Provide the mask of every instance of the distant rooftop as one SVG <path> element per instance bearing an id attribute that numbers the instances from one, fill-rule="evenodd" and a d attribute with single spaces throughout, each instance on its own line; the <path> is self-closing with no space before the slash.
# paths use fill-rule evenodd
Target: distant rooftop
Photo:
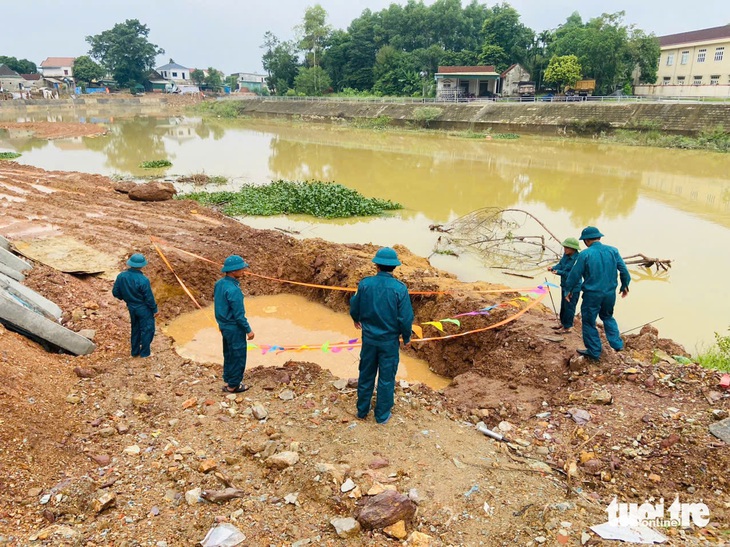
<path id="1" fill-rule="evenodd" d="M 48 57 L 42 62 L 40 66 L 45 68 L 58 67 L 69 66 L 73 66 L 75 59 L 74 57 Z"/>
<path id="2" fill-rule="evenodd" d="M 720 40 L 725 38 L 730 39 L 730 24 L 722 26 L 703 29 L 664 36 L 659 37 L 660 46 L 665 47 L 682 44 Z"/>
<path id="3" fill-rule="evenodd" d="M 19 76 L 19 74 L 4 64 L 0 65 L 0 76 Z"/>
<path id="4" fill-rule="evenodd" d="M 486 65 L 482 66 L 438 66 L 438 74 L 461 74 L 490 73 L 495 73 L 495 67 L 490 65 Z"/>
<path id="5" fill-rule="evenodd" d="M 181 65 L 173 62 L 156 68 L 158 72 L 162 70 L 163 71 L 178 70 L 189 70 L 188 68 Z"/>

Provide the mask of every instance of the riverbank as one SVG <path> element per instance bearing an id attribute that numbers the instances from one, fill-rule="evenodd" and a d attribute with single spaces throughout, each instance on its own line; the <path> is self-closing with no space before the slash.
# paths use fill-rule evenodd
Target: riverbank
<path id="1" fill-rule="evenodd" d="M 721 545 L 730 522 L 726 446 L 708 433 L 708 426 L 730 409 L 730 398 L 716 387 L 720 376 L 695 365 L 679 365 L 671 356 L 686 353 L 650 327 L 626 337 L 627 351 L 607 354 L 595 365 L 574 356 L 581 343 L 578 332 L 556 337 L 552 312 L 538 304 L 506 326 L 456 339 L 417 344 L 407 351 L 428 362 L 432 370 L 455 380 L 441 392 L 405 384 L 398 387 L 393 422 L 384 428 L 354 418 L 354 392 L 317 367 L 317 352 L 295 354 L 295 361 L 280 369 L 258 368 L 266 357 L 252 352 L 246 397 L 220 394 L 220 367 L 179 358 L 169 337 L 157 336 L 149 361 L 128 358 L 128 317 L 122 304 L 110 297 L 110 279 L 69 275 L 35 261 L 26 284 L 61 305 L 64 325 L 74 330 L 93 329 L 98 350 L 86 358 L 49 354 L 19 335 L 1 329 L 0 406 L 5 424 L 0 434 L 5 482 L 0 498 L 0 535 L 24 545 L 33 535 L 65 534 L 92 544 L 152 543 L 185 544 L 200 540 L 220 517 L 243 530 L 252 544 L 341 542 L 329 520 L 351 516 L 385 484 L 417 500 L 418 515 L 406 523 L 406 534 L 416 531 L 431 536 L 432 545 L 546 541 L 578 544 L 589 526 L 603 522 L 611 499 L 642 503 L 651 497 L 708 503 L 713 523 L 705 529 L 673 530 L 669 544 L 685 544 L 698 536 Z M 354 287 L 362 276 L 372 274 L 373 245 L 338 245 L 318 239 L 296 240 L 276 231 L 256 230 L 191 201 L 132 202 L 106 177 L 75 172 L 51 172 L 10 162 L 0 164 L 2 193 L 14 199 L 0 221 L 0 233 L 14 243 L 55 236 L 70 237 L 99 252 L 114 253 L 120 268 L 130 252 L 144 252 L 163 324 L 194 307 L 152 245 L 150 234 L 163 239 L 165 256 L 202 306 L 210 303 L 213 284 L 220 274 L 217 264 L 233 252 L 245 255 L 254 274 L 320 285 Z M 417 321 L 425 322 L 509 300 L 521 294 L 487 295 L 473 291 L 496 288 L 484 283 L 462 283 L 399 246 L 404 266 L 396 273 L 414 290 L 455 292 L 413 298 Z M 248 276 L 243 283 L 248 295 L 293 292 L 345 313 L 348 297 L 340 291 L 286 285 Z M 200 492 L 221 489 L 221 480 L 242 490 L 240 498 L 218 503 L 199 501 Z M 511 449 L 480 436 L 472 426 L 479 420 L 514 437 Z M 462 317 L 463 330 L 494 323 L 512 314 L 508 305 L 491 316 Z M 390 541 L 382 531 L 356 533 L 342 544 L 378 546 Z M 265 458 L 285 451 L 289 467 L 278 469 Z M 173 247 L 211 259 L 213 265 L 176 251 Z M 109 493 L 109 508 L 94 502 Z"/>
<path id="2" fill-rule="evenodd" d="M 301 100 L 243 99 L 227 98 L 221 102 L 224 109 L 227 102 L 235 102 L 239 115 L 302 118 L 317 120 L 388 120 L 395 125 L 412 124 L 440 129 L 482 131 L 491 130 L 504 133 L 519 132 L 550 134 L 597 134 L 603 131 L 618 129 L 640 130 L 649 127 L 668 133 L 690 135 L 717 128 L 730 133 L 730 103 L 701 103 L 693 104 L 671 103 L 608 102 L 530 103 L 412 103 L 402 104 L 327 100 L 323 101 Z"/>

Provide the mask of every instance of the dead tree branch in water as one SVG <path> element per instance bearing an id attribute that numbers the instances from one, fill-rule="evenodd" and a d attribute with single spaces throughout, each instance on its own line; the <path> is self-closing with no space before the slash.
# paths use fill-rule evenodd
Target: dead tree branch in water
<path id="1" fill-rule="evenodd" d="M 447 224 L 431 224 L 428 229 L 444 234 L 439 237 L 433 253 L 459 256 L 455 249 L 467 249 L 480 254 L 491 267 L 507 270 L 520 271 L 535 271 L 559 260 L 563 253 L 562 241 L 539 219 L 524 209 L 488 207 L 476 210 Z M 640 253 L 623 258 L 627 265 L 641 266 L 647 269 L 655 267 L 657 272 L 667 272 L 671 265 L 671 260 L 650 257 Z"/>

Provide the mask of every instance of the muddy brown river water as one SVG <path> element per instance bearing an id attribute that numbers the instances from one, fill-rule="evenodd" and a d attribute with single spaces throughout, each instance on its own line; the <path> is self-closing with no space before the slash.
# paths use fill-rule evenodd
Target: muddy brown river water
<path id="1" fill-rule="evenodd" d="M 108 136 L 47 141 L 0 132 L 0 149 L 22 152 L 19 162 L 44 168 L 128 176 L 150 174 L 138 167 L 141 161 L 167 158 L 174 165 L 159 175 L 204 173 L 229 177 L 229 183 L 216 189 L 232 189 L 244 182 L 264 183 L 275 179 L 336 181 L 370 196 L 400 201 L 406 209 L 379 217 L 330 221 L 301 217 L 242 218 L 242 222 L 261 228 L 277 228 L 299 232 L 298 237 L 317 237 L 338 242 L 370 242 L 380 245 L 403 244 L 419 255 L 431 256 L 439 234 L 429 231 L 429 224 L 443 224 L 482 206 L 517 207 L 530 211 L 560 237 L 577 236 L 586 224 L 597 225 L 606 236 L 604 242 L 618 247 L 623 256 L 639 253 L 673 260 L 672 270 L 664 275 L 634 267 L 630 296 L 617 304 L 616 315 L 622 332 L 661 317 L 656 324 L 662 336 L 674 338 L 694 353 L 713 342 L 713 331 L 725 332 L 730 324 L 728 278 L 730 231 L 730 156 L 717 153 L 618 146 L 587 140 L 565 140 L 528 137 L 507 141 L 452 137 L 441 133 L 377 132 L 326 125 L 264 120 L 206 121 L 196 118 L 165 118 L 93 119 L 85 121 L 109 124 Z M 432 255 L 431 263 L 467 281 L 481 279 L 518 287 L 531 282 L 509 276 L 466 253 L 459 256 Z M 327 320 L 316 329 L 340 332 Z M 545 280 L 544 272 L 532 272 L 536 283 Z"/>

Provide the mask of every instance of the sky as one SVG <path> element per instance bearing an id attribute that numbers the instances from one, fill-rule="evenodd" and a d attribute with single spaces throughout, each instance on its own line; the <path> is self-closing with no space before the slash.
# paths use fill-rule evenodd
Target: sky
<path id="1" fill-rule="evenodd" d="M 327 11 L 329 24 L 334 28 L 344 29 L 367 8 L 377 12 L 393 3 L 405 4 L 406 0 L 218 0 L 51 0 L 26 2 L 3 0 L 0 39 L 0 55 L 29 59 L 38 65 L 47 57 L 77 57 L 89 53 L 85 37 L 97 34 L 129 19 L 137 19 L 150 29 L 149 41 L 165 49 L 165 54 L 157 58 L 159 67 L 170 59 L 189 68 L 205 68 L 212 66 L 228 74 L 235 72 L 262 72 L 260 47 L 265 31 L 271 31 L 283 41 L 295 38 L 294 26 L 300 24 L 306 8 L 318 3 Z M 626 11 L 625 21 L 658 36 L 730 24 L 730 0 L 705 0 L 697 4 L 683 0 L 610 0 L 583 2 L 563 0 L 510 0 L 510 4 L 521 14 L 523 23 L 537 32 L 557 27 L 575 10 L 586 19 L 608 12 Z M 424 0 L 429 6 L 434 0 Z M 487 6 L 497 3 L 487 0 Z"/>

